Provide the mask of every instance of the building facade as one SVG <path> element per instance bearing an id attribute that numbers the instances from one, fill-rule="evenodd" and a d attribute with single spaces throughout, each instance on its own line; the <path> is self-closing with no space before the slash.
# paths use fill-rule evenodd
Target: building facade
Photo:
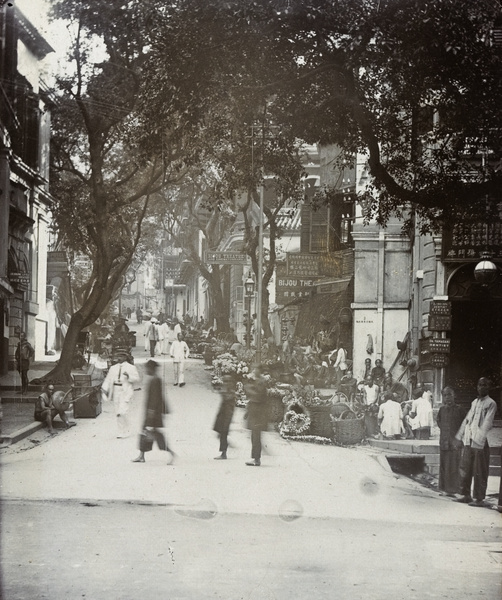
<path id="1" fill-rule="evenodd" d="M 29 340 L 35 348 L 36 358 L 41 359 L 47 351 L 47 311 L 46 306 L 47 254 L 49 243 L 50 212 L 52 201 L 49 191 L 50 100 L 41 82 L 43 60 L 53 50 L 23 14 L 11 3 L 4 3 L 0 10 L 1 47 L 0 52 L 0 83 L 2 98 L 0 105 L 0 313 L 3 317 L 0 332 L 0 373 L 5 374 L 9 368 L 15 368 L 14 355 L 21 331 L 25 331 Z"/>
<path id="2" fill-rule="evenodd" d="M 495 386 L 492 397 L 501 401 L 502 363 L 502 218 L 489 222 L 455 223 L 436 235 L 421 235 L 417 227 L 409 234 L 403 233 L 401 221 L 391 219 L 384 229 L 373 222 L 364 223 L 364 207 L 358 206 L 354 225 L 355 265 L 353 313 L 354 367 L 356 372 L 362 370 L 366 358 L 381 359 L 385 368 L 411 390 L 418 385 L 431 389 L 436 404 L 441 403 L 441 390 L 446 384 L 454 387 L 458 401 L 467 404 L 475 398 L 477 381 L 482 375 L 491 378 Z M 476 275 L 475 270 L 487 253 L 496 268 L 486 281 Z M 358 189 L 363 189 L 367 180 L 366 163 L 362 158 L 357 170 Z"/>

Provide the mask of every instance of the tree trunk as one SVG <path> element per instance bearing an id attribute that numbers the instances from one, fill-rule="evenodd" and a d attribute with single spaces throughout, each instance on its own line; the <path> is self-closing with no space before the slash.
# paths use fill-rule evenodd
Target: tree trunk
<path id="1" fill-rule="evenodd" d="M 60 359 L 56 364 L 52 370 L 40 379 L 41 383 L 72 384 L 71 370 L 74 356 L 80 333 L 83 327 L 83 320 L 81 312 L 77 311 L 71 318 L 68 330 L 65 336 L 61 353 Z"/>
<path id="2" fill-rule="evenodd" d="M 266 286 L 264 286 L 262 295 L 261 316 L 261 325 L 263 330 L 262 343 L 272 336 L 272 332 L 268 316 L 269 308 L 269 294 L 268 290 Z"/>
<path id="3" fill-rule="evenodd" d="M 211 272 L 208 280 L 212 303 L 213 316 L 216 321 L 216 327 L 218 332 L 229 332 L 230 330 L 228 303 L 224 297 L 221 282 L 221 269 L 219 268 Z"/>
<path id="4" fill-rule="evenodd" d="M 72 383 L 71 370 L 80 332 L 85 328 L 95 322 L 109 304 L 122 280 L 123 274 L 127 269 L 132 259 L 130 255 L 128 261 L 124 261 L 114 272 L 110 263 L 101 264 L 100 272 L 93 286 L 90 294 L 80 309 L 72 315 L 68 329 L 62 347 L 60 359 L 53 369 L 39 380 L 43 383 L 52 382 L 62 384 Z"/>

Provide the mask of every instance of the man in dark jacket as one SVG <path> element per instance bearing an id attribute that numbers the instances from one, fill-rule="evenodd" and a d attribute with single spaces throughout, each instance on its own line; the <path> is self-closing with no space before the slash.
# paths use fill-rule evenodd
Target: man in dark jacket
<path id="1" fill-rule="evenodd" d="M 146 403 L 143 430 L 140 436 L 140 453 L 138 457 L 131 462 L 145 463 L 145 452 L 150 451 L 153 446 L 153 441 L 156 441 L 159 449 L 168 451 L 171 455 L 170 465 L 175 455 L 169 447 L 162 431 L 163 425 L 163 415 L 169 412 L 168 406 L 163 393 L 163 383 L 156 373 L 158 363 L 150 359 L 146 364 L 146 369 L 147 379 L 145 387 L 145 397 Z"/>
<path id="2" fill-rule="evenodd" d="M 246 394 L 248 398 L 247 415 L 247 428 L 251 430 L 252 454 L 251 452 L 252 461 L 245 462 L 247 466 L 261 466 L 261 452 L 262 448 L 261 439 L 261 432 L 268 429 L 268 413 L 267 390 L 266 382 L 263 376 L 263 367 L 259 365 L 255 367 L 253 377 L 245 386 Z"/>
<path id="3" fill-rule="evenodd" d="M 221 401 L 220 405 L 213 429 L 219 434 L 220 440 L 219 449 L 222 455 L 215 457 L 216 460 L 227 459 L 228 439 L 228 435 L 235 407 L 235 397 L 236 383 L 235 378 L 230 374 L 223 376 L 223 386 L 221 392 Z"/>
<path id="4" fill-rule="evenodd" d="M 21 379 L 21 388 L 23 393 L 28 392 L 28 383 L 29 385 L 28 373 L 32 360 L 35 354 L 35 352 L 33 348 L 26 338 L 26 334 L 22 331 L 20 334 L 20 340 L 15 353 L 15 358 L 17 362 L 17 366 Z"/>

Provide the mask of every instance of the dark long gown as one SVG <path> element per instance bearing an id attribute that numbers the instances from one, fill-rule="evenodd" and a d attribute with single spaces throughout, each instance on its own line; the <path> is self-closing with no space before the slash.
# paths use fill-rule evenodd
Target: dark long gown
<path id="1" fill-rule="evenodd" d="M 461 450 L 455 448 L 453 441 L 465 415 L 463 409 L 457 404 L 451 405 L 444 405 L 440 407 L 437 417 L 437 422 L 440 429 L 440 466 L 438 488 L 445 493 L 452 494 L 458 493 L 459 489 L 459 469 Z"/>

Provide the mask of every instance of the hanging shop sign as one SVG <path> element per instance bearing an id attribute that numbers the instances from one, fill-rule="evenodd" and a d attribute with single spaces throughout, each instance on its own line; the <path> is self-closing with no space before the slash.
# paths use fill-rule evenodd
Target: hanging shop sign
<path id="1" fill-rule="evenodd" d="M 443 262 L 461 262 L 478 260 L 483 252 L 489 252 L 493 259 L 502 258 L 502 222 L 495 220 L 489 223 L 465 221 L 444 229 L 442 239 Z"/>
<path id="2" fill-rule="evenodd" d="M 286 305 L 298 299 L 299 299 L 311 296 L 315 283 L 318 278 L 310 279 L 288 276 L 286 265 L 277 265 L 276 272 L 276 303 L 279 305 Z"/>
<path id="3" fill-rule="evenodd" d="M 29 273 L 15 272 L 10 272 L 9 275 L 9 280 L 11 284 L 18 286 L 28 286 L 30 282 L 30 277 Z"/>
<path id="4" fill-rule="evenodd" d="M 444 368 L 449 364 L 450 344 L 450 339 L 440 338 L 427 338 L 419 341 L 420 351 L 420 365 L 424 367 L 428 366 L 434 368 Z"/>
<path id="5" fill-rule="evenodd" d="M 221 265 L 230 264 L 247 264 L 249 259 L 248 255 L 244 253 L 235 252 L 229 251 L 206 251 L 204 256 L 204 260 L 206 264 L 217 264 Z"/>
<path id="6" fill-rule="evenodd" d="M 430 353 L 449 354 L 450 352 L 450 339 L 436 338 L 429 338 L 424 341 L 423 350 Z"/>
<path id="7" fill-rule="evenodd" d="M 431 331 L 448 331 L 452 329 L 451 301 L 432 301 L 430 305 L 430 309 L 428 321 L 428 329 Z"/>
<path id="8" fill-rule="evenodd" d="M 447 354 L 432 354 L 430 357 L 430 365 L 435 368 L 443 368 L 449 365 L 449 355 Z"/>
<path id="9" fill-rule="evenodd" d="M 292 277 L 303 278 L 307 279 L 313 277 L 320 277 L 320 262 L 319 255 L 317 254 L 287 253 L 287 276 Z"/>

